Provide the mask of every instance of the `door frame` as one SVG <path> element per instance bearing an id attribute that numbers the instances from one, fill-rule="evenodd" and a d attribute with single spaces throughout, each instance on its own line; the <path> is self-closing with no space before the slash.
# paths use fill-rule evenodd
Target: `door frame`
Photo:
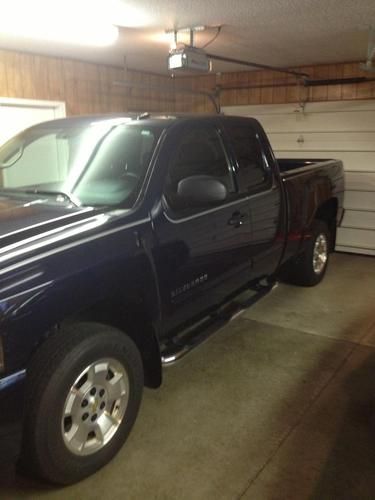
<path id="1" fill-rule="evenodd" d="M 62 118 L 66 117 L 66 106 L 65 102 L 61 101 L 39 100 L 35 99 L 31 99 L 7 97 L 0 97 L 0 106 L 18 107 L 21 108 L 23 107 L 28 108 L 49 108 L 54 110 L 55 114 L 55 118 Z"/>

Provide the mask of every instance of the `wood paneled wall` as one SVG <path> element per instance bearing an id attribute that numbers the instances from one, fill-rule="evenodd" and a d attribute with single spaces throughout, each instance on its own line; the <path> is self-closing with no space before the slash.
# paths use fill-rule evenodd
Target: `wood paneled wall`
<path id="1" fill-rule="evenodd" d="M 170 112 L 191 110 L 192 101 L 191 96 L 178 96 L 149 89 L 140 89 L 139 84 L 149 86 L 164 86 L 169 85 L 174 89 L 175 83 L 170 77 L 131 71 L 125 73 L 122 68 L 67 59 L 4 50 L 0 50 L 0 96 L 34 99 L 65 101 L 68 115 L 129 111 L 165 111 Z M 125 79 L 135 85 L 131 88 L 113 85 L 113 83 Z M 185 85 L 192 85 L 188 81 Z"/>
<path id="2" fill-rule="evenodd" d="M 304 87 L 297 84 L 294 76 L 284 75 L 278 72 L 266 71 L 245 71 L 239 72 L 224 73 L 220 75 L 198 76 L 194 78 L 194 88 L 214 90 L 217 85 L 220 89 L 220 106 L 259 104 L 275 104 L 304 101 L 309 102 L 337 100 L 351 100 L 375 98 L 375 81 L 355 84 L 325 85 L 313 87 Z M 320 65 L 296 68 L 300 71 L 307 73 L 311 79 L 333 79 L 357 77 L 375 78 L 375 74 L 361 71 L 358 63 L 345 63 L 341 64 Z M 193 102 L 193 110 L 204 112 L 213 109 L 208 99 L 196 98 Z"/>
<path id="3" fill-rule="evenodd" d="M 173 79 L 169 77 L 133 71 L 124 72 L 122 68 L 67 59 L 4 50 L 0 50 L 0 96 L 65 101 L 68 115 L 124 111 L 213 112 L 215 108 L 206 96 L 175 92 L 162 92 L 156 87 L 170 88 L 176 90 L 181 87 L 199 91 L 214 92 L 216 87 L 220 87 L 220 106 L 248 104 L 271 104 L 304 101 L 315 101 L 365 99 L 375 98 L 375 82 L 346 85 L 322 86 L 306 88 L 295 84 L 295 78 L 271 71 L 247 71 L 197 76 L 189 76 Z M 299 69 L 309 74 L 311 78 L 318 79 L 364 76 L 371 77 L 371 73 L 360 72 L 358 63 L 307 66 Z M 113 82 L 125 80 L 133 86 L 129 87 L 115 86 Z"/>

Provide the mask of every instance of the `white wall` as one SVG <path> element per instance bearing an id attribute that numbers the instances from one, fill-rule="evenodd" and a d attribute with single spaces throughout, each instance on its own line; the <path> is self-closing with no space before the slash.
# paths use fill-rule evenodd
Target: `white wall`
<path id="1" fill-rule="evenodd" d="M 5 142 L 14 135 L 26 128 L 38 123 L 58 118 L 65 117 L 65 103 L 61 102 L 19 99 L 3 98 L 0 97 L 0 145 Z M 21 168 L 17 169 L 4 169 L 2 172 L 3 187 L 11 187 L 29 183 L 29 178 L 35 179 L 35 175 L 29 175 L 27 168 Z M 53 179 L 56 177 L 55 172 L 41 171 L 39 176 L 47 182 L 49 178 Z M 51 164 L 53 168 L 58 168 L 56 159 L 52 158 Z M 48 165 L 44 164 L 44 168 L 48 168 Z"/>

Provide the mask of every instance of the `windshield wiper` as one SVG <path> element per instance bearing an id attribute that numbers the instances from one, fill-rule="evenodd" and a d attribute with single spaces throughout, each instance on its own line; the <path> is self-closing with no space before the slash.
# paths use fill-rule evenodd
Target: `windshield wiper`
<path id="1" fill-rule="evenodd" d="M 58 200 L 59 197 L 63 197 L 65 201 L 69 201 L 70 202 L 77 207 L 81 205 L 81 204 L 77 198 L 62 191 L 54 190 L 53 190 L 28 189 L 30 190 L 23 190 L 21 191 L 30 194 L 45 195 L 49 195 L 56 196 L 56 200 L 58 201 L 62 201 L 63 200 Z"/>

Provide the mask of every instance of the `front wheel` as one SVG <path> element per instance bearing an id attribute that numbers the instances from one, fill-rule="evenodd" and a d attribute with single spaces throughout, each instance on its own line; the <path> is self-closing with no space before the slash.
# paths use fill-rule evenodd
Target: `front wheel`
<path id="1" fill-rule="evenodd" d="M 27 372 L 27 400 L 25 416 L 23 454 L 21 458 L 22 467 L 44 479 L 57 484 L 68 484 L 78 481 L 91 474 L 107 463 L 117 452 L 125 441 L 135 421 L 140 404 L 143 387 L 143 373 L 141 357 L 133 341 L 122 332 L 112 327 L 93 323 L 80 323 L 62 329 L 47 340 L 36 354 Z"/>
<path id="2" fill-rule="evenodd" d="M 303 286 L 313 286 L 317 284 L 323 279 L 328 265 L 330 244 L 330 235 L 328 227 L 326 223 L 319 220 L 315 220 L 312 225 L 311 230 L 311 237 L 306 244 L 306 247 L 304 252 L 292 266 L 288 277 L 288 281 Z"/>

